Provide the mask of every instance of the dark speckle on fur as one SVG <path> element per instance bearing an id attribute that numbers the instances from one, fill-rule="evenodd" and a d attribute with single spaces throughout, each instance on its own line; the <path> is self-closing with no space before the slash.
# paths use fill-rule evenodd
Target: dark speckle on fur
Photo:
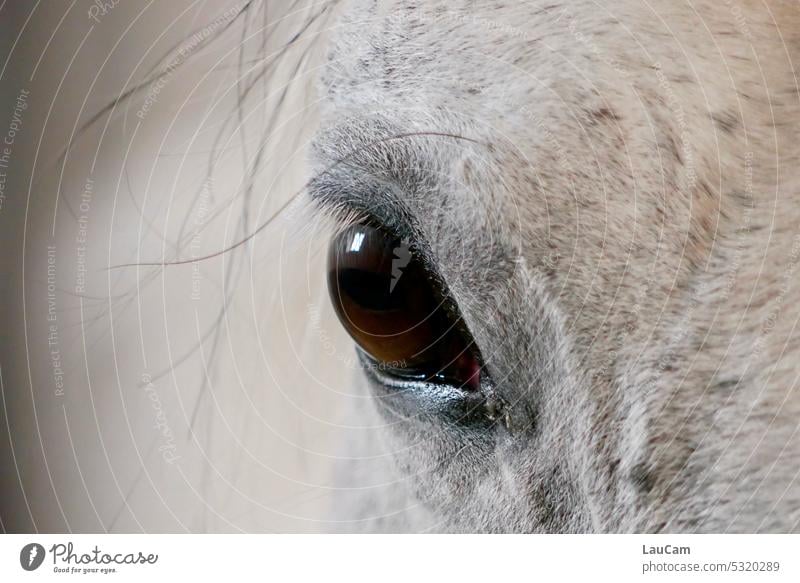
<path id="1" fill-rule="evenodd" d="M 738 125 L 738 119 L 736 115 L 730 112 L 720 112 L 712 113 L 711 116 L 717 128 L 728 134 L 732 134 Z"/>
<path id="2" fill-rule="evenodd" d="M 653 489 L 655 481 L 651 472 L 643 462 L 640 462 L 633 466 L 630 472 L 630 478 L 638 492 L 643 495 L 649 494 Z"/>

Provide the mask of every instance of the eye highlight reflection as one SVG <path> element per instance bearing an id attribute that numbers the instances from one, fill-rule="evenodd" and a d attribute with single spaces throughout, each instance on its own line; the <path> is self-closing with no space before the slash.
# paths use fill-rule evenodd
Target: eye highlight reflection
<path id="1" fill-rule="evenodd" d="M 411 245 L 383 229 L 367 225 L 353 225 L 338 235 L 331 242 L 328 259 L 328 285 L 332 303 L 342 324 L 360 348 L 382 373 L 401 378 L 444 383 L 468 390 L 477 390 L 480 385 L 480 362 L 475 346 L 455 309 L 450 303 L 442 287 L 432 276 Z"/>

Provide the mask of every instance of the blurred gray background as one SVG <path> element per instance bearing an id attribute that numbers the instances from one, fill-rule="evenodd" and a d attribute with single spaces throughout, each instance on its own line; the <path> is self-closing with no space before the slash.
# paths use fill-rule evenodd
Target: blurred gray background
<path id="1" fill-rule="evenodd" d="M 102 2 L 4 2 L 0 7 L 2 54 L 0 128 L 2 203 L 0 219 L 2 278 L 0 473 L 2 529 L 8 532 L 309 531 L 340 529 L 326 521 L 339 445 L 368 434 L 346 412 L 362 398 L 350 392 L 348 380 L 354 368 L 350 345 L 330 315 L 321 260 L 327 228 L 309 218 L 302 204 L 294 204 L 260 234 L 235 250 L 210 259 L 165 267 L 142 264 L 201 258 L 241 241 L 300 190 L 306 177 L 305 144 L 314 128 L 314 76 L 333 15 L 312 2 L 246 3 L 215 1 Z M 299 40 L 287 48 L 287 41 L 303 30 Z"/>

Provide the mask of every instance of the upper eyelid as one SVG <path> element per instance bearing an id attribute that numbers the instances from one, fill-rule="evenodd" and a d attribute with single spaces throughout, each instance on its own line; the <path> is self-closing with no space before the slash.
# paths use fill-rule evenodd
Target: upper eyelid
<path id="1" fill-rule="evenodd" d="M 362 190 L 354 192 L 343 192 L 348 186 L 320 175 L 308 189 L 309 195 L 316 205 L 337 223 L 342 230 L 355 222 L 367 222 L 388 231 L 400 239 L 407 240 L 417 252 L 430 276 L 439 281 L 445 283 L 425 236 L 416 225 L 413 217 L 400 201 L 396 201 L 377 203 L 375 198 Z"/>
<path id="2" fill-rule="evenodd" d="M 437 184 L 440 179 L 437 169 L 430 166 L 426 148 L 416 145 L 417 140 L 457 140 L 485 146 L 483 142 L 470 137 L 435 131 L 405 133 L 391 130 L 384 124 L 372 124 L 367 120 L 349 121 L 318 132 L 312 146 L 313 157 L 321 169 L 308 184 L 307 193 L 314 204 L 342 227 L 352 224 L 355 217 L 375 223 L 415 246 L 431 274 L 444 281 L 420 222 L 405 201 L 419 192 L 431 192 L 431 184 Z"/>
<path id="3" fill-rule="evenodd" d="M 396 188 L 377 179 L 364 178 L 355 185 L 352 180 L 343 180 L 321 173 L 308 185 L 308 195 L 317 207 L 342 226 L 346 226 L 355 221 L 372 223 L 391 232 L 400 238 L 419 239 L 419 231 L 412 216 L 402 202 L 388 193 Z M 358 169 L 352 169 L 352 172 L 362 174 Z"/>

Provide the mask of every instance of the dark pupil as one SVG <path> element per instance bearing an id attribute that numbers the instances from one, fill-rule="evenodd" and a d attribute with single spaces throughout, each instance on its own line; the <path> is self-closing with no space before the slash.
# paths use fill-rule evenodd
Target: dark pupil
<path id="1" fill-rule="evenodd" d="M 332 301 L 338 316 L 345 328 L 361 348 L 385 370 L 395 374 L 453 383 L 474 389 L 478 381 L 478 363 L 471 346 L 460 326 L 459 320 L 448 312 L 443 296 L 422 263 L 407 243 L 381 229 L 356 224 L 334 238 L 329 252 L 328 281 Z"/>

